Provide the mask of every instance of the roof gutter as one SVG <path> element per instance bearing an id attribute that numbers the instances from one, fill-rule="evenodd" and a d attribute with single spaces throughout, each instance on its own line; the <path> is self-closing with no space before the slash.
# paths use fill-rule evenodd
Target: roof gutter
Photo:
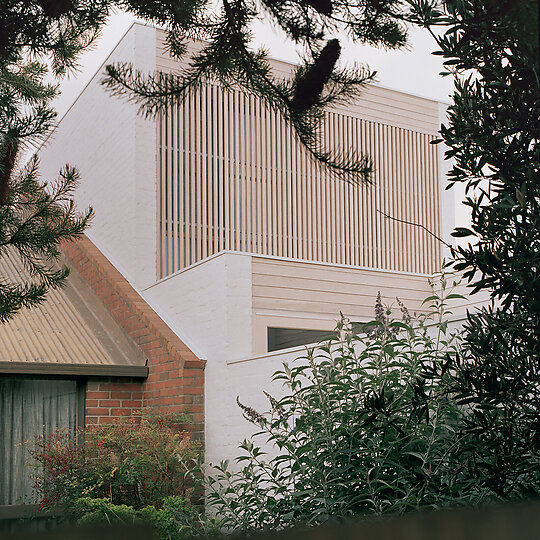
<path id="1" fill-rule="evenodd" d="M 0 375 L 5 374 L 38 375 L 66 375 L 91 377 L 96 376 L 115 377 L 148 378 L 148 367 L 139 365 L 126 365 L 68 364 L 54 363 L 32 362 L 0 362 Z"/>

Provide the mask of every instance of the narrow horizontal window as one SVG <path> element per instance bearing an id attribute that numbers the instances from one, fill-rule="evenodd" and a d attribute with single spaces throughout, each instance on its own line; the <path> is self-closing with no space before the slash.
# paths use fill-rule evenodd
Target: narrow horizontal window
<path id="1" fill-rule="evenodd" d="M 289 348 L 292 347 L 317 343 L 334 335 L 333 331 L 323 330 L 298 329 L 286 328 L 268 327 L 268 352 Z"/>

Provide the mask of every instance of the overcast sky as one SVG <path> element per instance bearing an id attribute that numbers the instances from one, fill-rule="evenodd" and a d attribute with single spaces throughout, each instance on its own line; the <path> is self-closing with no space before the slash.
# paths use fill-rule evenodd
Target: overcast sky
<path id="1" fill-rule="evenodd" d="M 386 87 L 441 101 L 447 102 L 452 89 L 451 78 L 438 75 L 442 71 L 441 60 L 430 53 L 436 48 L 432 37 L 426 32 L 417 30 L 411 33 L 410 50 L 390 51 L 381 50 L 370 47 L 349 44 L 344 46 L 343 60 L 349 62 L 362 62 L 378 72 L 377 79 L 378 83 Z M 62 94 L 56 101 L 55 106 L 61 118 L 133 22 L 133 16 L 123 13 L 117 13 L 110 18 L 95 49 L 84 54 L 81 58 L 79 71 L 71 76 L 61 84 Z M 263 19 L 254 27 L 255 41 L 256 45 L 265 45 L 273 58 L 293 62 L 297 60 L 295 52 L 281 35 L 275 31 L 269 21 Z"/>

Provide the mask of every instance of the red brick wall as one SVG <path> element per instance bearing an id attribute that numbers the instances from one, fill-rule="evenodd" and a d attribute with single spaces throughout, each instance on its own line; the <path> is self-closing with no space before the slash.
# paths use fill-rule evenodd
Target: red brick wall
<path id="1" fill-rule="evenodd" d="M 143 406 L 143 383 L 134 381 L 110 380 L 105 381 L 88 381 L 86 389 L 85 414 L 85 422 L 87 426 L 97 424 L 113 422 L 119 418 L 131 416 L 134 411 L 140 410 Z"/>
<path id="2" fill-rule="evenodd" d="M 88 238 L 84 237 L 77 241 L 63 244 L 62 249 L 72 267 L 83 277 L 119 324 L 137 345 L 146 357 L 149 370 L 149 377 L 142 385 L 142 405 L 187 412 L 193 417 L 195 431 L 202 435 L 204 418 L 204 370 L 205 362 L 197 357 L 159 317 L 99 250 L 92 243 Z M 104 418 L 124 415 L 120 411 L 128 408 L 100 405 L 100 398 L 89 398 L 89 400 L 99 399 L 97 407 L 88 406 L 88 410 L 95 409 L 96 414 L 87 415 L 92 423 L 103 422 Z M 115 401 L 113 397 L 107 398 L 103 397 L 103 401 Z M 101 414 L 106 408 L 110 414 Z"/>

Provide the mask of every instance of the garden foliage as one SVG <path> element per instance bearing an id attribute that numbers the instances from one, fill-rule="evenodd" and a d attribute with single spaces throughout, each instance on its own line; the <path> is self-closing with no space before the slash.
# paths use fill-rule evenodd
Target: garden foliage
<path id="1" fill-rule="evenodd" d="M 481 491 L 503 499 L 520 499 L 540 495 L 540 427 L 539 423 L 540 389 L 540 113 L 539 0 L 507 1 L 444 1 L 440 10 L 434 1 L 414 0 L 419 13 L 418 22 L 428 27 L 444 24 L 446 32 L 435 39 L 447 71 L 455 78 L 455 90 L 448 111 L 448 124 L 441 129 L 441 138 L 447 146 L 446 157 L 454 160 L 449 176 L 450 185 L 463 184 L 467 195 L 465 203 L 471 211 L 471 227 L 458 227 L 453 234 L 464 241 L 453 250 L 456 270 L 462 270 L 473 291 L 489 291 L 494 302 L 470 314 L 464 329 L 464 341 L 461 353 L 452 367 L 456 375 L 452 387 L 455 396 L 471 413 L 462 432 L 469 444 L 462 450 Z"/>
<path id="2" fill-rule="evenodd" d="M 57 507 L 64 511 L 78 515 L 81 506 L 77 501 L 82 498 L 95 500 L 105 499 L 113 505 L 126 505 L 136 510 L 151 505 L 161 507 L 164 498 L 169 496 L 188 498 L 193 490 L 193 481 L 188 471 L 197 455 L 197 449 L 188 432 L 182 430 L 183 418 L 152 413 L 141 413 L 141 416 L 114 423 L 93 426 L 77 434 L 60 431 L 46 438 L 39 439 L 32 454 L 37 463 L 36 487 L 42 498 L 41 508 Z"/>
<path id="3" fill-rule="evenodd" d="M 216 535 L 218 533 L 215 520 L 207 519 L 188 499 L 177 496 L 164 497 L 159 508 L 152 505 L 137 509 L 132 506 L 115 504 L 104 498 L 97 499 L 88 497 L 79 499 L 74 503 L 73 512 L 77 518 L 77 525 L 84 527 L 97 527 L 112 526 L 121 527 L 133 525 L 134 526 L 152 528 L 160 540 L 181 540 L 190 538 Z"/>
<path id="4" fill-rule="evenodd" d="M 277 399 L 268 394 L 271 410 L 264 415 L 239 402 L 246 418 L 260 428 L 258 436 L 268 439 L 270 453 L 266 454 L 255 438 L 244 441 L 236 470 L 224 461 L 207 480 L 207 503 L 225 528 L 234 530 L 277 529 L 301 524 L 314 525 L 331 519 L 373 514 L 398 513 L 421 508 L 436 508 L 475 501 L 475 496 L 468 485 L 463 463 L 456 457 L 461 442 L 457 432 L 464 413 L 445 391 L 448 373 L 439 371 L 457 353 L 460 337 L 449 329 L 446 321 L 448 301 L 457 295 L 448 294 L 447 283 L 443 278 L 441 285 L 442 296 L 435 294 L 428 299 L 429 314 L 412 317 L 401 303 L 402 320 L 393 320 L 378 298 L 375 321 L 364 326 L 360 335 L 353 334 L 345 320 L 340 323 L 338 337 L 308 350 L 305 355 L 276 373 L 275 378 L 284 384 L 284 397 Z M 437 372 L 441 377 L 428 376 Z"/>

